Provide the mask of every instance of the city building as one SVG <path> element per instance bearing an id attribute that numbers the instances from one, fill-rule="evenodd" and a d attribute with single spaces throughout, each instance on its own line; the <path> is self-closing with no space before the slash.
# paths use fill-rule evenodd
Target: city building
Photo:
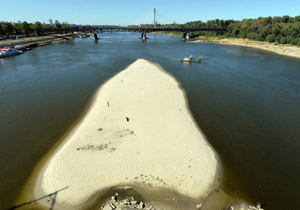
<path id="1" fill-rule="evenodd" d="M 53 23 L 52 19 L 49 19 L 49 24 L 52 25 Z"/>

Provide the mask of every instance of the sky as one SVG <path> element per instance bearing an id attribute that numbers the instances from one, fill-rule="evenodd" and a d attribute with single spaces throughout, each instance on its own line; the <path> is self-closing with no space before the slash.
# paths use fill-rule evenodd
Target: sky
<path id="1" fill-rule="evenodd" d="M 175 22 L 182 23 L 199 20 L 204 21 L 215 19 L 228 19 L 241 20 L 247 18 L 252 18 L 272 16 L 281 16 L 285 15 L 294 16 L 300 15 L 300 0 L 222 0 L 194 0 L 190 1 L 174 0 L 0 0 L 0 21 L 16 22 L 21 21 L 33 22 L 37 21 L 49 23 L 49 19 L 76 24 L 105 25 L 118 25 L 123 26 L 141 24 L 153 23 L 153 9 L 156 8 L 157 14 L 156 19 L 158 23 L 166 24 Z"/>

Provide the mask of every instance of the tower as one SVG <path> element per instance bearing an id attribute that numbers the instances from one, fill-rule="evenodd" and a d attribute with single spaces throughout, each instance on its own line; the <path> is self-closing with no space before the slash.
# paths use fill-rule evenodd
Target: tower
<path id="1" fill-rule="evenodd" d="M 156 9 L 154 7 L 154 29 L 156 29 Z"/>

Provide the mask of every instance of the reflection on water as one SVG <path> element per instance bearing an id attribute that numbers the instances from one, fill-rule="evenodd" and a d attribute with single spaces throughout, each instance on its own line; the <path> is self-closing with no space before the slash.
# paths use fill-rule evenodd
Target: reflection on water
<path id="1" fill-rule="evenodd" d="M 186 91 L 191 111 L 200 127 L 219 154 L 223 164 L 223 187 L 225 191 L 237 197 L 255 202 L 259 201 L 266 204 L 269 209 L 295 209 L 300 203 L 298 199 L 300 184 L 298 180 L 300 173 L 299 156 L 300 144 L 299 138 L 300 116 L 300 60 L 279 56 L 251 48 L 201 43 L 192 43 L 184 42 L 179 38 L 147 34 L 149 39 L 144 43 L 139 39 L 140 33 L 119 32 L 121 33 L 104 33 L 99 35 L 100 40 L 96 43 L 90 38 L 53 44 L 38 48 L 15 57 L 0 59 L 0 155 L 0 210 L 9 207 L 30 174 L 34 166 L 80 115 L 97 87 L 140 57 L 158 63 L 175 77 Z M 204 56 L 202 64 L 166 60 L 165 58 L 180 58 L 190 55 Z"/>

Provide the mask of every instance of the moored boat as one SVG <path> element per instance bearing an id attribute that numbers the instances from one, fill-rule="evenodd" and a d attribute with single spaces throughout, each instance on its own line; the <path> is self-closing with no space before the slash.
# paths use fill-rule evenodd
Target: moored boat
<path id="1" fill-rule="evenodd" d="M 14 48 L 2 48 L 0 52 L 0 58 L 2 58 L 12 56 L 18 55 L 24 53 L 20 50 L 18 50 Z"/>
<path id="2" fill-rule="evenodd" d="M 24 46 L 22 45 L 16 45 L 15 44 L 14 49 L 19 50 L 23 52 L 24 52 L 28 49 Z"/>

